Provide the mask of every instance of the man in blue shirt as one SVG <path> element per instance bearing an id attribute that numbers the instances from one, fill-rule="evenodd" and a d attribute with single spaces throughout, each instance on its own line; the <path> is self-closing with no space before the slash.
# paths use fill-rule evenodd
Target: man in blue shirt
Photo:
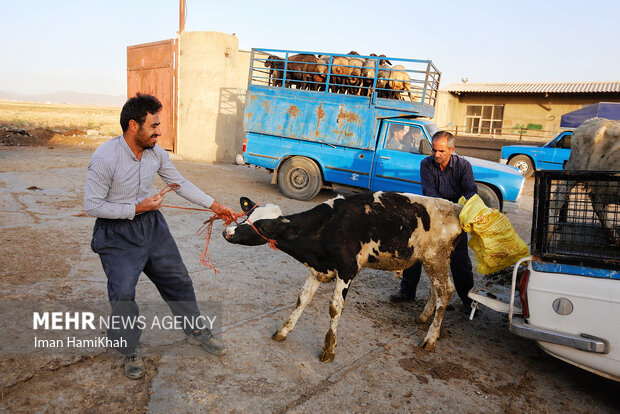
<path id="1" fill-rule="evenodd" d="M 454 137 L 451 133 L 444 131 L 439 131 L 432 136 L 433 155 L 426 157 L 421 163 L 420 170 L 423 195 L 431 197 L 443 198 L 456 203 L 463 196 L 468 199 L 477 193 L 477 188 L 473 175 L 471 164 L 466 160 L 454 154 Z M 471 299 L 466 295 L 473 286 L 473 275 L 471 261 L 469 257 L 467 243 L 467 237 L 464 232 L 458 239 L 450 260 L 451 271 L 456 291 L 467 308 L 471 306 Z M 404 271 L 399 292 L 390 296 L 390 301 L 395 302 L 411 301 L 415 299 L 417 285 L 420 279 L 422 264 L 419 262 Z"/>
<path id="2" fill-rule="evenodd" d="M 162 105 L 154 96 L 139 94 L 126 102 L 121 112 L 120 121 L 123 134 L 99 146 L 89 162 L 84 199 L 87 215 L 96 217 L 91 247 L 100 257 L 107 280 L 108 297 L 112 308 L 112 319 L 120 317 L 136 321 L 139 315 L 138 306 L 135 301 L 135 289 L 142 271 L 153 282 L 175 316 L 181 317 L 191 325 L 183 326 L 189 343 L 200 346 L 212 354 L 223 355 L 227 350 L 200 321 L 200 312 L 196 300 L 193 284 L 163 215 L 159 212 L 163 199 L 161 195 L 153 196 L 152 185 L 156 173 L 168 184 L 180 184 L 177 193 L 189 201 L 224 215 L 234 215 L 231 209 L 217 202 L 181 176 L 171 162 L 166 151 L 155 143 L 161 134 L 159 116 Z M 125 376 L 137 380 L 145 374 L 144 363 L 139 353 L 139 339 L 142 331 L 137 324 L 131 327 L 111 328 L 107 333 L 109 339 L 120 346 L 116 348 L 124 357 Z"/>

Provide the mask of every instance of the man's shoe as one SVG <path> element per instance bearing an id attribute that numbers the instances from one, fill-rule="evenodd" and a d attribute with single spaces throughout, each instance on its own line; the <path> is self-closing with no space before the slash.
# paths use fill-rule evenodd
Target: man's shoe
<path id="1" fill-rule="evenodd" d="M 216 355 L 226 355 L 226 350 L 225 345 L 216 339 L 213 335 L 210 329 L 206 328 L 198 333 L 192 333 L 186 337 L 187 342 L 193 345 L 201 346 L 206 352 Z"/>
<path id="2" fill-rule="evenodd" d="M 136 347 L 132 352 L 124 357 L 124 373 L 128 378 L 136 380 L 142 378 L 145 374 L 145 367 L 143 359 L 140 353 L 139 347 Z"/>
<path id="3" fill-rule="evenodd" d="M 471 314 L 472 310 L 472 306 L 473 302 L 472 300 L 468 298 L 469 299 L 468 301 L 464 301 L 463 305 L 462 312 L 468 315 Z"/>
<path id="4" fill-rule="evenodd" d="M 398 292 L 398 293 L 391 295 L 389 299 L 389 300 L 394 303 L 405 302 L 415 301 L 415 296 L 408 296 L 401 292 Z"/>

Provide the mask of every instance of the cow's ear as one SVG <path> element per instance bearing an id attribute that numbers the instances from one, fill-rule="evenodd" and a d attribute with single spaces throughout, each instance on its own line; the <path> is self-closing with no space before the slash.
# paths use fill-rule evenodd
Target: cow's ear
<path id="1" fill-rule="evenodd" d="M 240 199 L 240 203 L 241 207 L 244 212 L 247 212 L 252 209 L 255 205 L 256 204 L 249 199 L 250 198 L 245 197 L 241 197 Z"/>
<path id="2" fill-rule="evenodd" d="M 262 230 L 271 237 L 277 237 L 286 229 L 286 224 L 282 221 L 280 216 L 280 218 L 265 220 L 260 223 L 261 230 Z"/>
<path id="3" fill-rule="evenodd" d="M 278 217 L 278 218 L 269 220 L 265 220 L 262 222 L 260 222 L 261 230 L 265 232 L 267 236 L 279 239 L 285 239 L 289 240 L 294 239 L 297 235 L 298 231 L 296 226 L 292 225 L 289 220 L 283 217 Z"/>

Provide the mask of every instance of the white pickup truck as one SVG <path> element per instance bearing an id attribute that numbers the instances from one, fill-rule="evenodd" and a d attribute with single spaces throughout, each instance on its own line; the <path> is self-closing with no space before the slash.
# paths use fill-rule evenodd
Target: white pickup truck
<path id="1" fill-rule="evenodd" d="M 477 305 L 481 304 L 499 312 L 508 313 L 510 331 L 516 335 L 534 340 L 545 352 L 576 366 L 616 381 L 620 381 L 620 248 L 617 236 L 620 232 L 620 204 L 608 204 L 597 212 L 592 208 L 591 193 L 620 194 L 620 172 L 538 171 L 536 175 L 532 229 L 531 256 L 520 261 L 515 265 L 509 298 L 503 301 L 486 292 L 473 290 L 468 294 L 474 301 L 473 315 Z M 552 202 L 563 194 L 569 194 L 568 201 L 560 208 Z M 517 295 L 517 275 L 520 263 L 528 264 L 519 282 Z"/>

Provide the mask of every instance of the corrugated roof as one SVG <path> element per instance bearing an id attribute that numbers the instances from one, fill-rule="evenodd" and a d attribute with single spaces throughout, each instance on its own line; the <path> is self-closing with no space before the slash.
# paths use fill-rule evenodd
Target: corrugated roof
<path id="1" fill-rule="evenodd" d="M 536 83 L 459 83 L 451 84 L 445 89 L 449 92 L 454 93 L 620 93 L 620 81 L 611 81 L 607 82 L 558 82 Z"/>

